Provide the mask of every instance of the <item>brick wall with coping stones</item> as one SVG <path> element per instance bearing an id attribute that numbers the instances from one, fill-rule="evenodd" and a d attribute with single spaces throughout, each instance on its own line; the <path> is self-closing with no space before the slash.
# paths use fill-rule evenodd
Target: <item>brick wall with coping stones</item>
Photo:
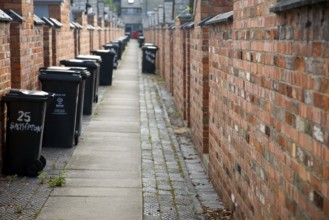
<path id="1" fill-rule="evenodd" d="M 185 94 L 185 67 L 184 63 L 185 49 L 184 32 L 180 29 L 180 25 L 184 24 L 186 21 L 181 20 L 177 18 L 176 17 L 175 24 L 174 36 L 173 49 L 174 49 L 173 54 L 174 59 L 173 62 L 173 96 L 175 104 L 177 107 L 178 112 L 183 119 L 186 119 L 184 118 L 185 106 L 184 104 L 185 100 L 184 98 Z"/>
<path id="2" fill-rule="evenodd" d="M 232 2 L 224 0 L 222 1 L 197 1 L 197 5 L 195 5 L 195 19 L 194 17 L 195 24 L 193 33 L 191 35 L 191 54 L 194 54 L 191 57 L 191 85 L 190 83 L 191 91 L 190 97 L 191 101 L 190 109 L 191 125 L 191 129 L 193 140 L 196 144 L 199 155 L 202 157 L 204 153 L 208 153 L 209 149 L 209 96 L 209 84 L 208 80 L 209 76 L 208 43 L 208 27 L 202 26 L 203 27 L 197 25 L 200 21 L 211 15 L 215 15 L 222 12 L 226 12 L 232 10 Z"/>
<path id="3" fill-rule="evenodd" d="M 83 26 L 81 30 L 80 28 L 80 54 L 90 54 L 90 44 L 89 35 L 89 31 L 87 28 L 88 22 L 87 15 L 81 12 L 82 13 L 75 13 L 74 16 L 74 21 L 78 23 Z"/>
<path id="4" fill-rule="evenodd" d="M 90 30 L 90 36 L 91 34 L 90 39 L 91 41 L 90 46 L 91 44 L 90 50 L 95 50 L 99 49 L 99 39 L 97 27 L 98 25 L 97 17 L 95 16 L 88 16 L 88 24 L 93 26 L 95 28 L 94 30 Z"/>
<path id="5" fill-rule="evenodd" d="M 73 58 L 75 56 L 73 47 L 72 50 L 67 50 L 67 45 L 74 45 L 74 32 L 70 27 L 70 13 L 69 6 L 70 2 L 69 0 L 65 0 L 63 4 L 57 4 L 49 5 L 48 9 L 49 11 L 49 17 L 55 18 L 56 19 L 64 25 L 61 28 L 57 28 L 53 29 L 53 56 L 52 65 L 59 65 L 60 60 Z"/>
<path id="6" fill-rule="evenodd" d="M 99 45 L 98 49 L 103 49 L 103 45 L 107 42 L 105 42 L 106 36 L 105 38 L 106 33 L 104 20 L 102 19 L 98 19 L 98 26 L 102 28 L 101 30 L 98 30 L 99 44 L 97 45 Z"/>
<path id="7" fill-rule="evenodd" d="M 35 52 L 39 53 L 42 49 L 43 45 L 38 42 L 39 38 L 38 37 L 39 31 L 43 32 L 39 28 L 35 29 L 33 27 L 33 4 L 23 3 L 18 3 L 14 1 L 1 1 L 0 5 L 3 9 L 9 7 L 22 16 L 25 20 L 25 22 L 21 23 L 13 21 L 10 25 L 10 37 L 11 45 L 10 43 L 11 53 L 11 85 L 13 88 L 38 89 L 37 68 L 43 65 L 43 59 L 33 59 L 33 53 Z M 22 42 L 18 45 L 17 42 Z"/>
<path id="8" fill-rule="evenodd" d="M 230 40 L 228 33 L 230 29 L 229 25 L 218 25 L 211 28 L 210 33 L 210 45 L 210 71 L 211 75 L 210 110 L 210 175 L 216 187 L 228 202 L 237 204 L 234 218 L 265 219 L 327 219 L 329 215 L 329 161 L 328 108 L 329 93 L 328 89 L 329 39 L 328 29 L 329 17 L 329 4 L 300 8 L 277 14 L 268 12 L 273 1 L 265 1 L 255 5 L 250 1 L 234 1 L 234 21 Z"/>
<path id="9" fill-rule="evenodd" d="M 185 37 L 184 37 L 186 45 L 185 48 L 185 93 L 185 101 L 184 106 L 185 104 L 185 110 L 184 114 L 186 122 L 187 127 L 191 127 L 190 116 L 191 92 L 190 88 L 191 80 L 191 70 L 190 66 L 191 62 L 190 63 L 191 57 L 191 35 L 193 30 L 189 28 L 190 29 L 186 29 L 184 32 Z"/>

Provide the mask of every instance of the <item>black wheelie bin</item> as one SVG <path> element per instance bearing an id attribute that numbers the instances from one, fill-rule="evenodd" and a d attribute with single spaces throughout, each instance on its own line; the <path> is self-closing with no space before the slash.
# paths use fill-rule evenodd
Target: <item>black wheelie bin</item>
<path id="1" fill-rule="evenodd" d="M 81 75 L 74 70 L 70 70 L 62 72 L 44 69 L 40 68 L 40 72 L 39 79 L 42 85 L 42 90 L 49 92 L 55 93 L 55 97 L 47 109 L 46 114 L 43 142 L 43 147 L 72 147 L 75 141 L 76 135 L 76 117 L 78 105 L 79 93 L 79 89 L 82 79 Z"/>
<path id="2" fill-rule="evenodd" d="M 77 145 L 79 141 L 79 137 L 81 136 L 82 130 L 82 119 L 83 111 L 84 99 L 86 91 L 85 92 L 86 85 L 86 81 L 91 75 L 89 71 L 88 71 L 86 67 L 73 67 L 55 66 L 50 66 L 52 67 L 43 68 L 45 71 L 64 72 L 71 70 L 75 71 L 82 76 L 82 80 L 79 86 L 79 94 L 77 107 L 76 120 L 76 125 L 75 130 L 76 128 L 75 141 L 75 145 Z"/>
<path id="3" fill-rule="evenodd" d="M 83 114 L 86 115 L 92 115 L 93 109 L 93 104 L 95 97 L 95 89 L 97 72 L 99 71 L 100 65 L 94 60 L 85 60 L 75 59 L 71 59 L 69 60 L 61 60 L 60 63 L 61 64 L 68 67 L 83 67 L 87 68 L 90 73 L 90 77 L 86 79 L 85 91 L 84 95 Z"/>
<path id="4" fill-rule="evenodd" d="M 79 55 L 75 58 L 77 59 L 84 60 L 91 60 L 95 61 L 99 64 L 99 68 L 97 69 L 97 73 L 95 76 L 94 95 L 94 99 L 93 101 L 97 103 L 98 101 L 98 96 L 99 80 L 100 72 L 100 68 L 102 61 L 101 57 L 96 55 Z"/>
<path id="5" fill-rule="evenodd" d="M 142 48 L 143 53 L 142 54 L 142 72 L 145 73 L 155 73 L 156 65 L 155 67 L 156 61 L 156 53 L 158 49 L 158 47 L 154 45 L 144 45 Z"/>
<path id="6" fill-rule="evenodd" d="M 115 41 L 111 41 L 111 43 L 117 45 L 118 50 L 117 52 L 118 60 L 121 60 L 122 55 L 123 51 L 123 45 L 122 41 L 118 40 L 113 40 Z"/>
<path id="7" fill-rule="evenodd" d="M 3 166 L 2 172 L 7 175 L 31 176 L 32 177 L 37 176 L 42 171 L 46 164 L 46 159 L 41 155 L 42 143 L 47 103 L 54 95 L 43 91 L 24 90 L 12 89 L 1 100 L 6 103 L 7 109 L 7 126 Z"/>
<path id="8" fill-rule="evenodd" d="M 94 55 L 97 55 L 101 57 L 102 61 L 100 69 L 99 85 L 112 85 L 113 71 L 113 64 L 114 60 L 115 52 L 111 50 L 95 50 L 90 52 Z"/>
<path id="9" fill-rule="evenodd" d="M 117 69 L 118 63 L 118 53 L 119 45 L 117 44 L 108 43 L 108 44 L 103 45 L 103 48 L 107 50 L 113 50 L 111 51 L 115 52 L 114 58 L 113 61 L 113 69 Z"/>

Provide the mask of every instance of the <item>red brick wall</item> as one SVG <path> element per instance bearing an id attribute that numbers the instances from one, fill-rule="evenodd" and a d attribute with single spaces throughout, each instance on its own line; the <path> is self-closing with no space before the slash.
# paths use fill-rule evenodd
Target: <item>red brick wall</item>
<path id="1" fill-rule="evenodd" d="M 69 50 L 67 49 L 67 45 L 74 45 L 74 32 L 70 27 L 70 17 L 69 4 L 70 4 L 69 0 L 65 0 L 63 4 L 57 4 L 49 5 L 48 10 L 49 8 L 49 16 L 56 19 L 62 23 L 63 25 L 61 28 L 57 28 L 53 29 L 53 56 L 52 65 L 59 65 L 59 61 L 65 59 L 69 59 L 73 57 L 74 57 L 75 53 L 74 52 L 74 46 L 73 48 Z"/>
<path id="2" fill-rule="evenodd" d="M 189 128 L 191 125 L 190 118 L 191 98 L 190 99 L 191 95 L 191 67 L 190 69 L 191 63 L 191 34 L 193 30 L 194 29 L 189 28 L 184 31 L 185 52 L 184 60 L 185 70 L 185 95 L 184 100 L 185 98 L 184 106 L 185 104 L 184 113 L 184 119 L 186 120 L 186 124 Z"/>
<path id="3" fill-rule="evenodd" d="M 26 20 L 22 23 L 16 22 L 11 22 L 10 28 L 10 32 L 11 64 L 11 79 L 12 77 L 11 85 L 13 88 L 36 89 L 38 88 L 38 77 L 37 79 L 38 72 L 38 68 L 43 65 L 43 60 L 39 58 L 35 59 L 35 53 L 39 55 L 43 53 L 43 46 L 42 42 L 40 44 L 40 39 L 42 40 L 42 29 L 38 27 L 39 28 L 33 28 L 33 4 L 29 4 L 25 3 L 20 4 L 13 2 L 12 4 L 8 3 L 18 13 Z M 18 41 L 21 44 L 17 44 Z"/>
<path id="4" fill-rule="evenodd" d="M 10 23 L 0 22 L 0 39 L 2 43 L 1 42 L 0 49 L 0 80 L 0 95 L 2 96 L 6 90 L 10 87 L 11 72 L 10 71 Z"/>
<path id="5" fill-rule="evenodd" d="M 231 74 L 233 67 L 233 49 L 232 32 L 231 28 L 232 24 L 227 22 L 217 25 L 213 25 L 209 27 L 209 80 L 210 84 L 209 103 L 209 128 L 210 133 L 209 150 L 209 174 L 214 185 L 217 190 L 222 196 L 226 204 L 231 205 L 232 203 L 231 198 L 232 186 L 230 183 L 230 179 L 235 177 L 234 176 L 231 170 L 236 169 L 235 164 L 235 154 L 232 154 L 232 150 L 230 144 L 231 139 L 238 143 L 236 137 L 240 137 L 232 133 L 235 129 L 234 119 L 238 113 L 236 112 L 242 108 L 240 108 L 234 104 L 237 99 L 230 94 L 236 94 L 233 90 L 232 82 L 234 82 L 234 75 Z"/>
<path id="6" fill-rule="evenodd" d="M 291 10 L 278 14 L 270 13 L 269 9 L 274 1 L 265 1 L 259 4 L 243 0 L 234 2 L 234 21 L 232 27 L 228 23 L 210 27 L 210 74 L 211 78 L 210 91 L 210 174 L 215 186 L 228 204 L 233 203 L 235 219 L 329 219 L 329 162 L 328 107 L 329 93 L 328 89 L 329 37 L 328 31 L 329 15 L 329 5 L 325 4 Z"/>
<path id="7" fill-rule="evenodd" d="M 51 66 L 52 64 L 53 51 L 52 42 L 52 27 L 45 25 L 43 28 L 43 41 L 44 59 L 44 66 Z"/>
<path id="8" fill-rule="evenodd" d="M 81 25 L 82 25 L 82 29 L 80 29 L 80 43 L 79 41 L 80 54 L 90 54 L 90 38 L 89 30 L 87 30 L 88 20 L 87 21 L 87 16 L 83 13 L 78 13 L 74 14 L 74 20 Z"/>
<path id="9" fill-rule="evenodd" d="M 191 74 L 190 82 L 191 92 L 190 96 L 191 102 L 190 106 L 191 130 L 193 139 L 197 147 L 198 152 L 201 157 L 209 152 L 209 54 L 208 49 L 209 45 L 208 40 L 209 40 L 208 27 L 196 25 L 202 20 L 210 15 L 214 16 L 214 15 L 232 10 L 232 1 L 210 1 L 197 1 L 197 5 L 195 5 L 195 24 L 194 30 L 191 34 L 191 39 L 190 41 L 191 49 L 190 53 L 194 55 L 191 58 L 191 64 L 190 68 Z"/>
<path id="10" fill-rule="evenodd" d="M 164 70 L 162 70 L 164 73 L 164 77 L 166 86 L 172 94 L 173 90 L 173 79 L 172 75 L 173 69 L 173 55 L 172 57 L 173 51 L 173 44 L 172 35 L 173 31 L 167 26 L 168 27 L 165 27 L 163 47 L 164 65 Z"/>
<path id="11" fill-rule="evenodd" d="M 10 23 L 0 22 L 0 41 L 2 42 L 0 46 L 0 96 L 3 96 L 5 93 L 10 87 L 11 74 L 10 63 Z M 0 161 L 0 168 L 2 165 L 2 155 L 4 143 L 4 131 L 2 130 L 5 126 L 5 112 L 3 104 L 3 102 L 0 107 Z"/>
<path id="12" fill-rule="evenodd" d="M 106 32 L 104 23 L 103 19 L 98 19 L 98 26 L 102 28 L 102 29 L 97 32 L 99 32 L 98 37 L 99 35 L 99 45 L 98 49 L 103 49 L 103 45 L 106 43 L 105 40 L 105 36 Z"/>
<path id="13" fill-rule="evenodd" d="M 183 21 L 182 20 L 176 19 L 176 27 L 174 31 L 173 54 L 174 59 L 173 60 L 173 95 L 174 101 L 177 107 L 177 109 L 181 117 L 185 119 L 184 117 L 185 107 L 185 82 L 185 66 L 184 62 L 185 56 L 185 45 L 184 32 L 180 29 L 180 25 L 185 23 L 186 21 L 187 20 Z"/>

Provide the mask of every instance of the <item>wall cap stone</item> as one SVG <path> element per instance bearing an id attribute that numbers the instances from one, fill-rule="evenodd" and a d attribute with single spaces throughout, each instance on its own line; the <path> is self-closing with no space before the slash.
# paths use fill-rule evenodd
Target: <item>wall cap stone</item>
<path id="1" fill-rule="evenodd" d="M 278 13 L 297 8 L 311 5 L 321 3 L 328 3 L 328 0 L 286 0 L 282 0 L 268 10 L 271 12 Z"/>
<path id="2" fill-rule="evenodd" d="M 198 23 L 198 26 L 204 26 L 206 22 L 212 18 L 214 17 L 212 16 L 208 16 L 208 17 L 202 20 Z"/>
<path id="3" fill-rule="evenodd" d="M 59 4 L 64 3 L 64 0 L 33 0 L 34 4 L 39 4 L 37 5 L 44 4 Z"/>
<path id="4" fill-rule="evenodd" d="M 56 28 L 60 28 L 64 25 L 56 19 L 54 18 L 49 18 L 49 20 L 53 23 Z"/>
<path id="5" fill-rule="evenodd" d="M 0 22 L 9 22 L 13 20 L 12 18 L 3 11 L 0 9 Z"/>
<path id="6" fill-rule="evenodd" d="M 82 29 L 83 27 L 83 26 L 76 22 L 70 22 L 78 29 Z"/>
<path id="7" fill-rule="evenodd" d="M 40 18 L 45 22 L 45 24 L 51 27 L 55 26 L 54 25 L 48 18 L 44 17 Z"/>
<path id="8" fill-rule="evenodd" d="M 25 22 L 25 19 L 20 15 L 13 10 L 11 9 L 6 9 L 5 12 L 11 17 L 13 21 L 17 21 L 17 22 L 21 23 Z"/>
<path id="9" fill-rule="evenodd" d="M 229 22 L 233 21 L 233 11 L 229 11 L 231 12 L 227 12 L 225 13 L 219 14 L 205 22 L 205 25 L 209 25 L 218 23 Z"/>
<path id="10" fill-rule="evenodd" d="M 87 26 L 88 31 L 89 30 L 95 30 L 95 27 L 89 24 Z"/>
<path id="11" fill-rule="evenodd" d="M 37 25 L 44 25 L 45 23 L 43 20 L 36 15 L 34 14 L 33 20 L 34 18 L 34 24 Z"/>

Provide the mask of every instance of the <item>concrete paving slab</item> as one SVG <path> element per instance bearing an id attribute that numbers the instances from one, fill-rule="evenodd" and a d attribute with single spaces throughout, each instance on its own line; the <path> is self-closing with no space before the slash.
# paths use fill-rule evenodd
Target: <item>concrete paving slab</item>
<path id="1" fill-rule="evenodd" d="M 140 179 L 120 179 L 116 178 L 108 179 L 101 179 L 95 178 L 91 179 L 81 178 L 83 179 L 75 178 L 66 178 L 66 182 L 67 186 L 74 187 L 98 187 L 123 188 L 137 188 L 142 186 L 141 181 Z"/>
<path id="2" fill-rule="evenodd" d="M 104 197 L 50 197 L 46 203 L 37 220 L 56 220 L 60 219 L 67 220 L 109 220 L 142 220 L 142 214 L 140 210 L 142 210 L 142 206 L 141 195 L 137 197 L 129 197 L 129 199 L 120 196 Z"/>
<path id="3" fill-rule="evenodd" d="M 90 130 L 102 132 L 112 132 L 110 131 L 118 132 L 135 133 L 139 133 L 139 122 L 134 122 L 118 121 L 114 121 L 110 123 L 106 121 L 92 121 L 89 123 L 88 130 Z"/>
<path id="4" fill-rule="evenodd" d="M 76 154 L 76 151 L 75 153 L 68 164 L 66 168 L 69 169 L 75 169 L 98 170 L 126 170 L 139 172 L 141 168 L 140 162 L 140 158 L 137 160 L 132 159 L 125 156 L 126 153 L 122 153 L 121 157 L 117 156 L 107 155 L 104 156 L 104 151 L 100 152 L 101 153 L 94 151 L 92 155 L 84 155 Z M 134 155 L 134 157 L 138 157 L 138 155 Z"/>
<path id="5" fill-rule="evenodd" d="M 72 187 L 68 186 L 64 187 L 54 188 L 52 195 L 54 197 L 60 196 L 67 197 L 71 196 L 72 197 L 113 197 L 132 198 L 132 199 L 137 198 L 141 195 L 141 193 L 140 189 L 127 187 L 128 188 L 118 187 L 112 187 L 114 188 L 106 187 Z"/>
<path id="6" fill-rule="evenodd" d="M 102 179 L 119 179 L 117 180 L 124 179 L 138 179 L 140 180 L 141 173 L 140 172 L 132 171 L 122 171 L 115 170 L 111 171 L 93 170 L 76 170 L 70 169 L 72 170 L 68 170 L 66 174 L 67 178 L 71 179 L 75 178 L 82 179 Z"/>

